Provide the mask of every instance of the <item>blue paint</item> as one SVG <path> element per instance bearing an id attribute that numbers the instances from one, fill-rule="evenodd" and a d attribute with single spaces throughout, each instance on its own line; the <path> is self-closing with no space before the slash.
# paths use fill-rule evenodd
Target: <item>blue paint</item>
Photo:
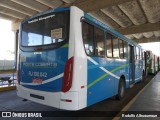
<path id="1" fill-rule="evenodd" d="M 62 78 L 60 78 L 56 80 L 55 81 L 44 84 L 38 85 L 23 85 L 24 87 L 36 90 L 44 91 L 53 92 L 57 92 L 61 91 L 62 82 Z"/>
<path id="2" fill-rule="evenodd" d="M 90 57 L 99 64 L 96 65 L 92 63 L 88 60 L 88 81 L 88 85 L 99 78 L 103 75 L 107 74 L 102 70 L 98 67 L 103 67 L 109 71 L 111 71 L 123 65 L 128 64 L 128 66 L 124 66 L 126 67 L 120 69 L 113 72 L 114 75 L 119 76 L 119 77 L 123 75 L 125 76 L 126 84 L 126 88 L 129 88 L 130 83 L 132 79 L 131 77 L 132 75 L 132 71 L 131 66 L 129 63 L 129 58 L 126 59 L 125 61 L 120 59 L 111 59 L 95 57 Z M 92 86 L 88 88 L 87 99 L 87 106 L 91 105 L 97 102 L 101 101 L 105 99 L 113 96 L 119 93 L 118 92 L 119 79 L 116 78 L 110 75 L 108 75 Z M 110 33 L 124 40 L 132 46 L 136 46 L 140 48 L 142 47 L 133 41 L 125 37 L 125 36 L 118 32 L 114 29 L 102 23 L 86 13 L 84 13 L 84 18 L 93 25 L 101 27 L 105 31 Z M 137 79 L 135 83 L 140 81 L 141 79 L 143 67 L 140 67 L 141 65 L 143 66 L 143 61 L 141 60 L 137 60 L 138 64 L 135 65 L 135 79 Z M 130 56 L 129 51 L 128 53 L 128 57 Z M 136 78 L 140 78 L 138 79 Z M 136 64 L 136 61 L 135 62 Z"/>
<path id="3" fill-rule="evenodd" d="M 37 78 L 42 80 L 43 81 L 47 80 L 56 76 L 63 73 L 64 71 L 65 64 L 68 59 L 68 47 L 63 47 L 56 49 L 52 50 L 42 51 L 41 54 L 36 54 L 33 52 L 28 52 L 20 51 L 21 57 L 21 59 L 27 59 L 24 61 L 20 62 L 20 67 L 21 75 L 20 73 L 21 82 L 26 83 L 33 83 L 33 79 Z M 61 91 L 62 87 L 62 83 L 63 77 L 60 78 L 56 80 L 55 81 L 40 85 L 34 86 L 36 85 L 24 85 L 25 87 L 37 90 L 53 92 Z M 36 72 L 38 72 L 38 76 L 37 74 Z"/>
<path id="4" fill-rule="evenodd" d="M 119 79 L 116 78 L 110 75 L 108 75 L 102 79 L 98 82 L 96 83 L 92 86 L 88 88 L 87 93 L 87 106 L 91 105 L 98 102 L 110 97 L 111 97 L 117 94 L 118 93 L 118 89 Z M 93 64 L 92 62 L 88 60 L 87 62 L 88 64 L 88 69 L 87 74 L 88 72 L 87 81 L 88 79 L 87 84 L 88 85 L 103 75 L 108 74 L 101 69 L 98 67 L 102 67 L 109 71 L 111 71 L 116 68 L 123 65 L 128 64 L 129 61 L 128 61 L 110 60 L 106 58 L 91 57 L 92 59 L 98 63 L 98 65 Z M 129 80 L 128 76 L 125 75 L 129 73 L 129 66 L 126 66 L 122 68 L 113 72 L 115 75 L 120 77 L 123 74 L 127 80 L 128 78 Z M 119 72 L 122 70 L 124 70 L 124 72 L 122 73 Z M 129 83 L 127 83 L 127 88 L 129 87 Z"/>

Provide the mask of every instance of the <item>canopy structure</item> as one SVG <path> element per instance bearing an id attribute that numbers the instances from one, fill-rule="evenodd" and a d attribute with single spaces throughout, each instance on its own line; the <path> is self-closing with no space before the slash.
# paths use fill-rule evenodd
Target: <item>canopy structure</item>
<path id="1" fill-rule="evenodd" d="M 127 37 L 139 43 L 152 42 L 159 42 L 160 40 L 160 0 L 1 0 L 0 3 L 0 18 L 8 19 L 12 21 L 13 21 L 12 29 L 14 30 L 18 30 L 18 26 L 21 21 L 26 18 L 34 15 L 41 12 L 59 7 L 68 7 L 73 5 L 78 7 L 96 18 L 106 24 L 112 27 L 123 34 Z"/>

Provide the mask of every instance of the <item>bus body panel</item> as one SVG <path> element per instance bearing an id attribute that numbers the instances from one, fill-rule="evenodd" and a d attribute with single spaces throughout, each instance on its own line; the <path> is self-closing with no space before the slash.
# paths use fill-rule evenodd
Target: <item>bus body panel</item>
<path id="1" fill-rule="evenodd" d="M 73 6 L 72 8 L 71 6 L 71 11 L 70 31 L 69 51 L 69 59 L 72 55 L 74 57 L 74 61 L 73 70 L 74 68 L 73 74 L 72 88 L 68 91 L 71 92 L 77 91 L 78 92 L 77 97 L 78 98 L 74 99 L 79 101 L 76 101 L 78 106 L 77 107 L 76 109 L 81 109 L 87 106 L 86 102 L 87 100 L 87 58 L 84 50 L 82 38 L 81 21 L 80 23 L 81 17 L 85 16 L 84 15 L 84 12 L 78 8 Z M 64 95 L 63 93 L 61 97 L 63 98 L 63 94 L 65 97 L 65 93 Z M 68 97 L 70 97 L 69 95 Z"/>
<path id="2" fill-rule="evenodd" d="M 135 83 L 140 82 L 141 78 L 142 79 L 143 65 L 143 60 L 136 60 L 135 63 Z"/>
<path id="3" fill-rule="evenodd" d="M 61 95 L 61 98 L 59 102 L 60 102 L 60 108 L 59 106 L 60 109 L 73 110 L 79 110 L 78 101 L 78 92 L 73 92 L 69 91 L 71 92 L 65 92 L 67 93 L 61 92 L 60 97 Z M 71 102 L 67 102 L 64 100 L 71 100 Z"/>
<path id="4" fill-rule="evenodd" d="M 61 101 L 60 96 L 61 98 L 60 94 L 61 96 L 60 92 L 56 92 L 52 93 L 54 92 L 50 92 L 35 90 L 24 87 L 21 85 L 17 85 L 17 94 L 18 96 L 23 98 L 29 100 L 42 104 L 50 106 L 57 108 L 60 108 L 60 99 Z M 44 101 L 43 99 L 39 99 L 35 97 L 31 97 L 30 95 L 32 94 L 33 95 L 44 97 Z"/>
<path id="5" fill-rule="evenodd" d="M 129 74 L 129 68 L 127 60 L 114 59 L 104 58 L 88 57 L 88 90 L 87 105 L 91 105 L 97 102 L 97 101 L 101 101 L 105 99 L 113 96 L 117 94 L 118 92 L 118 88 L 119 80 L 122 75 L 124 75 L 126 80 L 126 88 L 130 87 L 129 86 L 129 77 L 126 75 Z"/>
<path id="6" fill-rule="evenodd" d="M 143 67 L 143 63 L 142 56 L 140 57 L 138 52 L 138 56 L 137 53 L 136 49 L 138 48 L 139 50 L 139 52 L 141 52 L 141 48 L 137 46 L 135 46 L 135 64 L 134 62 L 135 66 L 135 83 L 140 82 L 140 80 L 142 80 Z"/>
<path id="7" fill-rule="evenodd" d="M 20 68 L 22 75 L 21 73 L 20 79 L 21 77 L 20 84 L 23 86 L 32 89 L 44 91 L 53 92 L 57 92 L 61 91 L 62 87 L 62 83 L 63 77 L 64 68 L 65 64 L 68 59 L 68 47 L 63 47 L 63 46 L 59 48 L 58 49 L 45 51 L 37 52 L 28 52 L 20 51 Z"/>
<path id="8" fill-rule="evenodd" d="M 72 85 L 71 89 L 67 92 L 66 93 L 62 92 L 58 92 L 63 88 L 61 88 L 63 79 L 60 80 L 59 87 L 56 88 L 57 91 L 54 91 L 53 87 L 54 85 L 50 83 L 50 88 L 52 85 L 52 90 L 44 89 L 45 86 L 39 85 L 39 87 L 36 87 L 35 85 L 31 87 L 31 83 L 30 85 L 28 79 L 24 78 L 22 83 L 20 84 L 26 84 L 23 82 L 28 82 L 29 86 L 24 85 L 25 87 L 21 86 L 23 85 L 18 85 L 18 96 L 43 104 L 52 106 L 58 108 L 69 110 L 77 110 L 86 107 L 87 91 L 87 59 L 84 50 L 81 34 L 81 24 L 80 20 L 83 15 L 84 15 L 83 11 L 80 10 L 75 7 L 71 7 L 70 24 L 70 32 L 69 47 L 66 43 L 61 49 L 62 49 L 60 54 L 57 54 L 60 56 L 55 56 L 59 48 L 55 50 L 51 50 L 52 52 L 51 56 L 44 56 L 51 59 L 49 60 L 55 60 L 57 62 L 61 62 L 59 63 L 63 65 L 61 66 L 59 65 L 62 69 L 58 69 L 56 68 L 59 73 L 61 73 L 61 70 L 63 70 L 63 71 L 60 77 L 63 78 L 63 75 L 65 63 L 68 59 L 72 57 L 74 58 L 74 62 L 73 69 L 74 69 Z M 48 54 L 43 51 L 44 52 L 37 52 L 35 61 L 28 61 L 31 62 L 40 61 L 42 56 L 38 55 L 38 53 L 44 54 Z M 45 100 L 40 100 L 36 98 L 31 97 L 30 94 L 34 94 L 36 96 L 43 96 Z M 19 53 L 23 55 L 23 59 L 25 56 L 24 52 Z M 57 58 L 62 58 L 58 60 L 53 59 L 56 57 Z M 54 97 L 51 98 L 47 96 L 49 95 L 49 94 Z M 64 100 L 70 100 L 73 102 L 67 102 Z M 33 59 L 33 57 L 31 54 L 30 58 Z M 27 71 L 30 71 L 25 68 L 27 67 L 23 68 Z M 52 78 L 48 78 L 49 82 Z M 47 102 L 48 98 L 49 98 L 50 102 Z M 23 69 L 22 65 L 21 67 L 20 65 L 21 70 Z M 25 92 L 25 95 L 21 94 Z M 75 36 L 79 36 L 80 37 L 75 37 Z M 49 69 L 48 70 L 44 70 L 44 71 L 48 71 Z M 58 85 L 57 82 L 55 85 Z M 33 54 L 33 53 L 34 52 L 30 53 Z M 45 62 L 47 61 L 42 61 Z"/>
<path id="9" fill-rule="evenodd" d="M 91 105 L 97 102 L 97 101 L 101 101 L 112 96 L 116 95 L 118 92 L 118 88 L 119 80 L 122 75 L 125 77 L 126 83 L 126 88 L 130 87 L 129 86 L 129 63 L 128 56 L 127 58 L 127 59 L 114 59 L 99 57 L 92 57 L 88 56 L 88 72 L 87 76 L 88 82 L 87 101 L 87 106 Z M 84 15 L 86 19 L 92 22 L 96 25 L 98 26 L 102 25 L 102 24 L 98 22 L 98 21 L 87 14 Z M 113 31 L 113 33 L 112 32 L 112 29 L 111 29 L 107 27 L 104 30 L 108 32 L 108 31 L 113 34 L 116 34 L 118 34 L 117 33 Z M 111 31 L 109 31 L 110 29 Z"/>
<path id="10" fill-rule="evenodd" d="M 64 44 L 64 45 L 57 49 L 45 51 L 40 51 L 29 53 L 25 53 L 24 51 L 20 51 L 20 62 L 21 62 L 20 66 L 21 74 L 20 78 L 22 79 L 20 85 L 17 85 L 18 92 L 17 93 L 20 97 L 34 101 L 43 104 L 51 106 L 62 109 L 71 110 L 78 110 L 86 107 L 113 96 L 118 93 L 118 89 L 120 77 L 124 76 L 126 85 L 126 88 L 129 88 L 132 80 L 131 76 L 132 72 L 131 68 L 130 59 L 129 60 L 130 52 L 128 51 L 127 59 L 118 59 L 120 58 L 115 59 L 104 57 L 95 57 L 87 56 L 84 46 L 82 35 L 82 25 L 81 18 L 85 17 L 93 22 L 97 25 L 102 26 L 103 24 L 94 19 L 90 16 L 85 13 L 77 7 L 72 6 L 70 9 L 70 30 L 69 39 L 68 43 Z M 62 85 L 65 65 L 68 59 L 73 58 L 73 66 L 72 85 L 68 92 L 62 92 Z M 140 81 L 142 74 L 142 60 L 136 60 L 132 63 L 136 66 L 135 69 L 135 82 Z M 114 30 L 109 28 L 110 27 L 104 26 L 105 32 L 108 31 L 121 38 L 126 40 L 130 45 L 136 46 L 133 42 L 129 40 Z M 52 62 L 53 66 L 47 65 L 45 70 L 44 65 L 33 65 L 35 67 L 36 66 L 37 68 L 32 68 L 33 72 L 29 72 L 31 68 L 33 64 L 29 64 L 30 68 L 29 70 L 27 64 L 25 65 L 26 61 L 30 63 L 34 63 L 38 61 L 38 63 L 43 63 Z M 34 74 L 42 74 L 41 78 L 37 80 L 32 76 L 25 76 L 30 75 L 39 70 L 39 73 Z M 50 71 L 45 78 L 45 71 Z M 40 83 L 34 83 L 34 81 L 39 81 L 43 81 Z M 46 79 L 49 82 L 45 82 Z"/>

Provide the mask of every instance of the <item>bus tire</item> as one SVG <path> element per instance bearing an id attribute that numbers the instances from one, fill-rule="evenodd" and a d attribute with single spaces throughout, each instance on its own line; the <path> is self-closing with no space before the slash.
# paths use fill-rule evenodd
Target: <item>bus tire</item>
<path id="1" fill-rule="evenodd" d="M 124 97 L 125 93 L 125 88 L 126 90 L 125 85 L 125 83 L 123 79 L 121 77 L 120 80 L 118 87 L 118 94 L 116 95 L 116 99 L 119 100 L 120 100 Z"/>

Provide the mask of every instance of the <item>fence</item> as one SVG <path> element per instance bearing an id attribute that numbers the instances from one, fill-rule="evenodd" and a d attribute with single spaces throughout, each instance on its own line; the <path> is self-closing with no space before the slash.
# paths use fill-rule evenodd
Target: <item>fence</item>
<path id="1" fill-rule="evenodd" d="M 15 86 L 16 84 L 16 80 L 17 82 L 16 78 L 17 79 L 15 71 L 15 61 L 13 60 L 0 60 L 0 88 L 5 87 L 11 86 Z"/>
<path id="2" fill-rule="evenodd" d="M 17 81 L 17 77 L 15 72 L 11 73 L 0 74 L 0 88 L 5 87 L 12 86 L 16 86 Z"/>

